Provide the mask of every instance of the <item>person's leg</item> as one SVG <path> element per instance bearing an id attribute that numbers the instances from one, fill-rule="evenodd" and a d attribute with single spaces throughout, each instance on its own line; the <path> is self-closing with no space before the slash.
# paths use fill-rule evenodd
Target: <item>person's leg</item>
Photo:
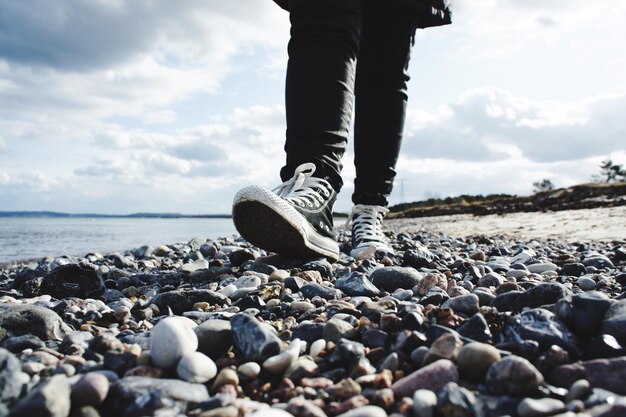
<path id="1" fill-rule="evenodd" d="M 358 60 L 355 92 L 356 96 L 354 144 L 356 175 L 353 202 L 359 204 L 384 206 L 388 204 L 387 198 L 392 191 L 393 181 L 396 174 L 395 167 L 398 157 L 403 134 L 407 101 L 408 65 L 416 28 L 416 23 L 412 13 L 403 6 L 391 1 L 364 0 L 364 5 L 361 42 Z"/>
<path id="2" fill-rule="evenodd" d="M 286 102 L 287 130 L 285 147 L 287 164 L 280 170 L 283 182 L 291 178 L 297 167 L 310 161 L 316 165 L 315 176 L 328 179 L 337 193 L 342 185 L 341 174 L 341 159 L 346 147 L 351 119 L 356 66 L 359 47 L 362 6 L 361 0 L 291 0 L 290 4 L 291 36 L 288 49 L 289 53 L 286 82 Z"/>

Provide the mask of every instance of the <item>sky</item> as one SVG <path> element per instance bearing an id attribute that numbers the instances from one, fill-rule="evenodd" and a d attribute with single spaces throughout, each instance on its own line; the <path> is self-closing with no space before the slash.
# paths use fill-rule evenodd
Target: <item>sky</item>
<path id="1" fill-rule="evenodd" d="M 284 82 L 289 34 L 289 15 L 269 0 L 203 0 L 0 0 L 0 210 L 43 210 L 124 214 L 136 212 L 229 213 L 235 191 L 253 183 L 273 188 L 280 183 L 278 172 L 284 161 L 283 145 L 285 131 Z M 623 42 L 626 37 L 626 2 L 619 0 L 456 0 L 452 26 L 418 30 L 410 64 L 411 77 L 405 135 L 391 204 L 464 194 L 505 193 L 523 195 L 532 193 L 532 183 L 547 177 L 559 188 L 589 181 L 605 158 L 626 165 L 626 57 Z M 354 173 L 351 143 L 344 159 L 344 186 L 335 210 L 349 211 Z"/>

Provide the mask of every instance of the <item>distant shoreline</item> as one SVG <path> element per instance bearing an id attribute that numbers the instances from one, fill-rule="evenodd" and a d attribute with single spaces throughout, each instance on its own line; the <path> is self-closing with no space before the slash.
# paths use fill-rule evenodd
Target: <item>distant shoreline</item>
<path id="1" fill-rule="evenodd" d="M 122 214 L 118 215 L 114 214 L 84 213 L 70 213 L 47 211 L 0 211 L 0 218 L 9 218 L 13 217 L 18 218 L 161 218 L 159 219 L 168 218 L 176 219 L 179 218 L 215 218 L 228 219 L 233 217 L 229 214 L 207 214 L 189 215 L 177 213 L 142 213 Z"/>

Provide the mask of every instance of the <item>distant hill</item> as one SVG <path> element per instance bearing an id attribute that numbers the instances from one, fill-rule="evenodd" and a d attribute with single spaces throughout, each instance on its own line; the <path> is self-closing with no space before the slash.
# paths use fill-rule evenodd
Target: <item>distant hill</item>
<path id="1" fill-rule="evenodd" d="M 601 183 L 584 184 L 548 191 L 539 192 L 529 196 L 521 196 L 502 194 L 470 196 L 466 195 L 441 199 L 432 198 L 427 200 L 401 204 L 390 207 L 389 218 L 408 218 L 460 214 L 487 215 L 520 212 L 555 211 L 617 206 L 626 205 L 626 182 L 609 183 Z"/>
<path id="2" fill-rule="evenodd" d="M 177 213 L 136 213 L 120 215 L 95 213 L 69 213 L 49 211 L 0 211 L 0 217 L 42 218 L 231 218 L 231 214 L 210 214 L 188 215 Z"/>

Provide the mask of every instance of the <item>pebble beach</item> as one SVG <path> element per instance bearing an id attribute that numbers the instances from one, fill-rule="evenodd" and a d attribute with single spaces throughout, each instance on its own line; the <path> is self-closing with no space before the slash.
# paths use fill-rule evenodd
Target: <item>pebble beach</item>
<path id="1" fill-rule="evenodd" d="M 113 254 L 89 253 L 82 257 L 63 256 L 0 266 L 0 417 L 44 416 L 63 417 L 131 416 L 264 417 L 497 417 L 610 417 L 626 416 L 626 207 L 477 217 L 460 215 L 386 221 L 393 253 L 368 251 L 352 259 L 349 237 L 339 230 L 341 253 L 339 261 L 286 259 L 267 253 L 236 237 L 193 240 L 159 246 L 144 246 Z"/>

